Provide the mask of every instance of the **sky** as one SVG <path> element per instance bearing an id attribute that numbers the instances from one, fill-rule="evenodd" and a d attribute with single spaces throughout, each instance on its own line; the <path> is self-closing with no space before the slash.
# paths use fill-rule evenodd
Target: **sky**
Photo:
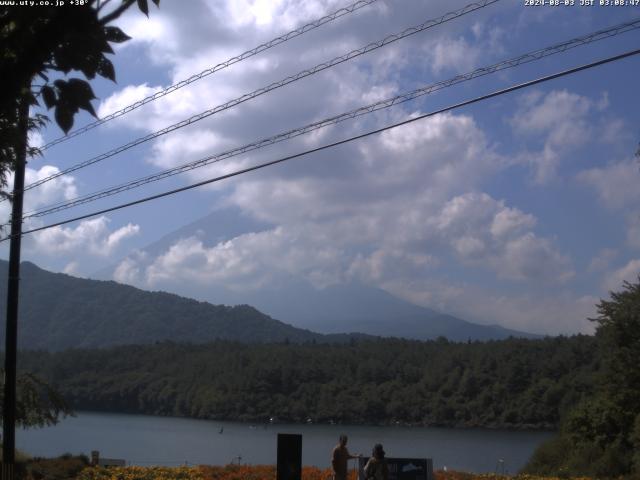
<path id="1" fill-rule="evenodd" d="M 380 288 L 402 299 L 477 322 L 544 334 L 592 333 L 597 302 L 640 274 L 640 160 L 634 156 L 640 140 L 638 92 L 640 57 L 636 56 L 424 119 L 327 150 L 148 203 L 24 236 L 22 257 L 46 269 L 91 278 L 110 268 L 114 280 L 150 290 L 185 291 L 223 284 L 241 295 L 271 285 L 284 274 L 309 282 L 316 290 L 354 283 Z M 524 1 L 502 0 L 300 80 L 26 192 L 25 213 L 243 145 L 486 66 L 640 17 L 639 6 L 526 6 Z M 51 148 L 28 163 L 27 184 L 336 57 L 467 5 L 470 1 L 378 0 L 370 5 L 191 84 L 115 120 Z M 133 40 L 117 46 L 113 59 L 118 83 L 100 79 L 92 82 L 100 117 L 349 4 L 346 0 L 164 0 L 148 17 L 133 9 L 116 22 Z M 542 76 L 638 48 L 640 32 L 635 30 L 530 63 L 452 86 L 420 98 L 64 212 L 25 221 L 26 228 L 42 226 L 328 144 Z M 191 234 L 151 253 L 144 248 L 178 228 L 220 211 L 222 237 Z M 57 138 L 63 133 L 53 123 L 30 139 L 37 146 Z M 87 113 L 76 116 L 76 127 L 92 121 Z M 8 219 L 8 203 L 2 202 L 0 216 Z M 1 258 L 8 258 L 6 241 L 0 245 Z"/>

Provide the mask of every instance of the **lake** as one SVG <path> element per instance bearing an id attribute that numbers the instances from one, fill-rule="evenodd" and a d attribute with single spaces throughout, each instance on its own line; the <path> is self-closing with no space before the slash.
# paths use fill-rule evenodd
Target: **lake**
<path id="1" fill-rule="evenodd" d="M 142 465 L 226 464 L 230 463 L 257 464 L 275 464 L 277 433 L 298 433 L 303 435 L 303 464 L 325 468 L 329 466 L 330 453 L 341 432 L 349 436 L 348 448 L 353 453 L 361 453 L 368 456 L 375 443 L 382 443 L 389 457 L 433 458 L 434 467 L 479 472 L 494 472 L 502 459 L 505 471 L 514 473 L 524 465 L 536 446 L 551 436 L 551 432 L 528 432 L 476 429 L 449 429 L 443 428 L 276 424 L 266 426 L 240 423 L 151 416 L 85 412 L 79 412 L 77 416 L 65 419 L 58 425 L 41 429 L 20 430 L 16 432 L 16 444 L 18 449 L 37 456 L 55 456 L 68 453 L 89 455 L 91 450 L 99 450 L 102 457 L 126 459 L 127 464 Z"/>

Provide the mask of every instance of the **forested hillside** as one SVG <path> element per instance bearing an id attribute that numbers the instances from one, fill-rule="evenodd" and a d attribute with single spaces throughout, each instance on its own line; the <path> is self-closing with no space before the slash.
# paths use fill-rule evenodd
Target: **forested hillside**
<path id="1" fill-rule="evenodd" d="M 496 326 L 475 324 L 398 300 L 384 291 L 368 288 L 348 288 L 340 295 L 319 295 L 314 304 L 303 302 L 300 290 L 294 290 L 278 302 L 299 304 L 298 314 L 303 317 L 311 312 L 322 317 L 327 326 L 322 334 L 282 322 L 246 304 L 230 306 L 199 301 L 160 291 L 151 292 L 114 282 L 79 278 L 44 270 L 29 262 L 23 262 L 21 276 L 19 320 L 20 326 L 19 347 L 25 349 L 63 350 L 69 348 L 99 348 L 119 345 L 148 344 L 166 340 L 179 342 L 204 343 L 219 340 L 228 340 L 248 343 L 293 342 L 346 342 L 353 338 L 359 339 L 386 336 L 425 339 L 445 336 L 452 340 L 482 339 L 502 339 L 510 336 L 527 337 L 532 335 Z M 7 262 L 0 260 L 0 312 L 6 309 Z M 340 300 L 358 293 L 351 300 L 364 306 L 353 319 L 349 317 L 354 312 Z M 4 337 L 4 330 L 0 330 L 0 343 Z"/>
<path id="2" fill-rule="evenodd" d="M 163 292 L 149 292 L 111 281 L 88 280 L 46 271 L 28 262 L 22 263 L 19 348 L 58 350 L 69 348 L 95 348 L 118 345 L 152 343 L 169 339 L 178 342 L 204 343 L 218 339 L 248 342 L 277 342 L 287 340 L 293 342 L 316 341 L 348 341 L 349 335 L 324 336 L 307 330 L 297 328 L 274 319 L 248 305 L 229 306 L 206 303 Z M 7 262 L 0 261 L 0 292 L 6 291 Z M 0 311 L 6 310 L 6 295 L 0 295 Z M 4 329 L 0 329 L 0 340 L 4 341 Z"/>
<path id="3" fill-rule="evenodd" d="M 611 292 L 611 300 L 602 300 L 597 306 L 598 311 L 595 341 L 599 354 L 601 367 L 593 379 L 593 392 L 564 415 L 557 435 L 537 449 L 526 468 L 527 472 L 562 477 L 589 476 L 595 478 L 640 479 L 640 280 L 634 283 L 625 282 L 619 292 Z"/>
<path id="4" fill-rule="evenodd" d="M 77 409 L 83 409 L 261 422 L 275 416 L 282 421 L 301 421 L 385 424 L 400 423 L 465 427 L 554 428 L 563 412 L 590 392 L 593 377 L 599 366 L 592 337 L 578 336 L 531 340 L 513 339 L 483 343 L 450 343 L 445 340 L 424 342 L 389 340 L 354 342 L 345 345 L 289 344 L 249 345 L 237 343 L 219 342 L 203 345 L 185 345 L 166 343 L 148 346 L 131 346 L 100 350 L 74 350 L 56 353 L 25 352 L 19 360 L 20 367 L 43 376 Z"/>

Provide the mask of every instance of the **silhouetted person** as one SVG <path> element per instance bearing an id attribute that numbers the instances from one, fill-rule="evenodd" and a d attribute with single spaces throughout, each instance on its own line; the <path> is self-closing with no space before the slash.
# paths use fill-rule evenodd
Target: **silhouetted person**
<path id="1" fill-rule="evenodd" d="M 333 471 L 333 480 L 347 480 L 348 468 L 348 459 L 358 458 L 361 455 L 351 455 L 346 447 L 349 438 L 344 434 L 339 436 L 339 442 L 333 450 L 331 463 Z"/>
<path id="2" fill-rule="evenodd" d="M 385 457 L 385 453 L 381 444 L 376 444 L 373 449 L 372 456 L 368 461 L 364 468 L 365 476 L 366 480 L 388 480 L 388 466 Z"/>

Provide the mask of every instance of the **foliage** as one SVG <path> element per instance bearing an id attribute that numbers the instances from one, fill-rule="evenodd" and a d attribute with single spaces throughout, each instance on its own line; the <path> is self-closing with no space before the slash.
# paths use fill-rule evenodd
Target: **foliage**
<path id="1" fill-rule="evenodd" d="M 602 300 L 598 306 L 598 312 L 596 337 L 602 364 L 601 372 L 595 378 L 596 383 L 594 392 L 569 412 L 563 422 L 559 436 L 537 450 L 528 466 L 526 471 L 543 473 L 564 472 L 605 477 L 640 474 L 640 401 L 640 287 L 640 278 L 637 284 L 625 283 L 621 291 L 611 293 L 611 300 Z M 554 455 L 554 448 L 559 452 Z"/>
<path id="2" fill-rule="evenodd" d="M 19 469 L 22 474 L 18 477 L 24 480 L 52 480 L 75 479 L 89 464 L 89 459 L 85 456 L 73 456 L 68 453 L 57 458 L 35 458 L 29 459 L 20 463 Z"/>
<path id="3" fill-rule="evenodd" d="M 310 418 L 315 422 L 434 425 L 468 427 L 555 428 L 562 412 L 588 395 L 598 366 L 593 337 L 577 336 L 531 340 L 513 339 L 483 343 L 418 342 L 392 339 L 344 344 L 276 344 L 250 345 L 221 341 L 203 345 L 184 345 L 167 342 L 149 346 L 132 346 L 95 350 L 71 350 L 55 353 L 23 352 L 19 363 L 28 369 L 36 371 L 55 386 L 77 409 L 110 411 L 260 422 L 276 417 L 281 421 L 303 422 Z"/>
<path id="4" fill-rule="evenodd" d="M 111 43 L 122 43 L 130 38 L 118 28 L 109 24 L 136 2 L 136 0 L 124 0 L 115 8 L 109 0 L 85 0 L 82 5 L 62 8 L 53 6 L 32 6 L 27 8 L 10 5 L 0 7 L 0 75 L 2 82 L 0 93 L 0 186 L 6 186 L 6 175 L 13 165 L 25 141 L 19 120 L 22 105 L 33 107 L 39 104 L 53 110 L 56 122 L 66 133 L 72 128 L 75 116 L 81 108 L 95 116 L 95 112 L 91 103 L 95 96 L 89 82 L 80 78 L 64 78 L 72 72 L 78 72 L 91 81 L 97 75 L 115 81 L 115 71 L 113 65 L 106 55 L 113 53 Z M 49 118 L 45 115 L 38 114 L 28 120 L 28 130 L 41 128 Z M 143 13 L 148 14 L 147 0 L 137 0 L 138 6 Z M 34 154 L 37 150 L 31 149 L 29 153 Z M 160 0 L 152 0 L 157 6 Z"/>
<path id="5" fill-rule="evenodd" d="M 17 377 L 16 386 L 16 424 L 21 427 L 25 428 L 32 427 L 41 427 L 56 424 L 60 416 L 72 415 L 72 412 L 65 400 L 52 388 L 40 378 L 30 373 L 22 373 Z M 4 369 L 0 369 L 0 405 L 3 401 L 4 391 Z M 2 420 L 2 412 L 0 412 L 0 420 Z"/>

